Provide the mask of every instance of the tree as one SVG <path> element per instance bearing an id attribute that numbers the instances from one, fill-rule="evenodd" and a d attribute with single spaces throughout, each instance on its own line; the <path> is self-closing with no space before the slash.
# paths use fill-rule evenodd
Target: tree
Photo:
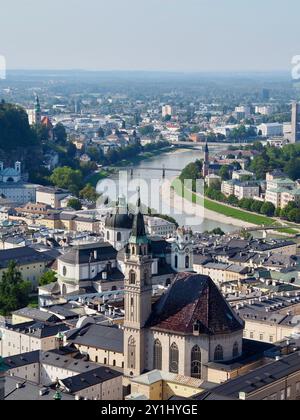
<path id="1" fill-rule="evenodd" d="M 62 145 L 65 145 L 67 141 L 67 134 L 64 126 L 62 123 L 58 123 L 54 128 L 53 130 L 54 138 L 56 142 Z"/>
<path id="2" fill-rule="evenodd" d="M 252 207 L 254 203 L 254 200 L 250 198 L 243 198 L 243 199 L 239 201 L 239 206 L 244 209 L 250 211 L 251 211 Z"/>
<path id="3" fill-rule="evenodd" d="M 234 195 L 230 195 L 227 199 L 227 202 L 229 205 L 236 206 L 240 203 L 239 202 L 238 198 Z"/>
<path id="4" fill-rule="evenodd" d="M 57 281 L 57 276 L 55 272 L 53 271 L 46 271 L 41 277 L 39 281 L 39 286 L 45 286 L 49 284 L 54 283 Z"/>
<path id="5" fill-rule="evenodd" d="M 296 208 L 292 210 L 288 213 L 288 220 L 295 223 L 300 223 L 300 208 Z"/>
<path id="6" fill-rule="evenodd" d="M 284 219 L 288 219 L 289 218 L 289 214 L 290 212 L 298 207 L 296 203 L 294 201 L 290 201 L 280 212 L 280 217 Z"/>
<path id="7" fill-rule="evenodd" d="M 196 191 L 196 181 L 200 179 L 202 176 L 202 162 L 198 159 L 196 162 L 188 164 L 182 171 L 180 177 L 180 179 L 184 184 L 186 180 L 187 181 L 191 180 L 192 182 L 192 187 L 193 191 Z"/>
<path id="8" fill-rule="evenodd" d="M 9 263 L 7 270 L 3 273 L 2 278 L 0 282 L 0 313 L 5 316 L 9 315 L 13 311 L 20 309 L 28 305 L 30 300 L 29 295 L 32 287 L 30 282 L 24 281 L 20 272 L 17 268 L 17 263 L 13 261 Z"/>
<path id="9" fill-rule="evenodd" d="M 276 210 L 275 205 L 269 202 L 266 202 L 262 205 L 261 210 L 261 214 L 263 214 L 270 217 L 274 216 Z"/>
<path id="10" fill-rule="evenodd" d="M 81 210 L 82 208 L 82 206 L 80 200 L 79 200 L 75 198 L 74 199 L 70 199 L 68 202 L 68 207 L 70 207 L 77 211 Z"/>
<path id="11" fill-rule="evenodd" d="M 261 209 L 264 203 L 260 201 L 254 200 L 254 201 L 251 206 L 251 211 L 257 213 L 261 213 Z"/>
<path id="12" fill-rule="evenodd" d="M 92 202 L 96 202 L 99 196 L 96 191 L 96 190 L 91 184 L 87 184 L 80 192 L 79 194 L 82 199 L 85 199 Z"/>
<path id="13" fill-rule="evenodd" d="M 8 153 L 14 150 L 21 148 L 29 148 L 34 147 L 39 145 L 38 138 L 34 130 L 30 126 L 28 120 L 28 116 L 24 109 L 18 106 L 10 104 L 2 103 L 0 105 L 0 147 L 3 151 Z"/>
<path id="14" fill-rule="evenodd" d="M 50 178 L 50 181 L 56 186 L 60 188 L 67 189 L 73 193 L 73 194 L 78 195 L 78 193 L 82 187 L 83 183 L 83 179 L 82 174 L 80 170 L 74 170 L 69 167 L 66 166 L 62 167 L 56 168 Z"/>
<path id="15" fill-rule="evenodd" d="M 230 170 L 228 166 L 226 165 L 224 165 L 220 168 L 219 175 L 222 179 L 223 181 L 231 179 L 230 178 Z"/>
<path id="16" fill-rule="evenodd" d="M 268 161 L 265 157 L 260 155 L 254 158 L 250 166 L 250 170 L 254 172 L 256 176 L 257 179 L 265 179 L 265 176 L 269 169 L 269 165 Z"/>
<path id="17" fill-rule="evenodd" d="M 147 126 L 141 127 L 139 128 L 140 134 L 143 136 L 150 136 L 154 133 L 154 129 L 153 125 L 145 125 Z"/>
<path id="18" fill-rule="evenodd" d="M 287 174 L 292 180 L 296 180 L 300 179 L 300 158 L 296 158 L 289 161 L 286 165 L 284 169 Z"/>
<path id="19" fill-rule="evenodd" d="M 93 161 L 98 162 L 100 156 L 99 151 L 97 148 L 98 147 L 90 147 L 89 149 L 88 147 L 87 154 Z"/>

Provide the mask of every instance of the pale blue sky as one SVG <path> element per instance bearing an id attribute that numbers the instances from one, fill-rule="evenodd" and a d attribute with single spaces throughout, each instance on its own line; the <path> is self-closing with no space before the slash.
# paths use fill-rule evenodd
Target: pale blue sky
<path id="1" fill-rule="evenodd" d="M 6 57 L 8 68 L 35 69 L 64 69 L 131 70 L 220 71 L 260 70 L 262 71 L 291 69 L 291 56 L 300 54 L 300 4 L 299 0 L 123 0 L 0 0 L 0 54 Z"/>

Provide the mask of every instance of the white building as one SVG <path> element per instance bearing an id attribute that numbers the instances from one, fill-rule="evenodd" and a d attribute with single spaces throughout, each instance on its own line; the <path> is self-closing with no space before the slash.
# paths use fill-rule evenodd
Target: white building
<path id="1" fill-rule="evenodd" d="M 164 105 L 162 108 L 162 117 L 164 118 L 168 116 L 172 116 L 172 111 L 173 113 L 172 107 L 169 105 Z"/>
<path id="2" fill-rule="evenodd" d="M 7 202 L 19 204 L 25 204 L 29 202 L 35 202 L 36 198 L 36 193 L 37 185 L 26 183 L 22 180 L 21 162 L 16 162 L 14 167 L 4 168 L 3 162 L 0 162 L 0 194 Z"/>
<path id="3" fill-rule="evenodd" d="M 261 131 L 263 137 L 273 137 L 282 136 L 283 134 L 283 124 L 277 123 L 265 123 L 258 126 L 258 130 Z"/>
<path id="4" fill-rule="evenodd" d="M 176 230 L 176 225 L 173 223 L 158 217 L 145 217 L 146 227 L 149 235 L 157 235 L 163 237 L 167 237 L 165 238 L 171 237 L 175 234 Z"/>

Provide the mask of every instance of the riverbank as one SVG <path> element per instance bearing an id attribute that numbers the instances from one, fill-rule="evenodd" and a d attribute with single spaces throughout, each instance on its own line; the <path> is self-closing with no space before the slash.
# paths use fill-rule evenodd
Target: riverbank
<path id="1" fill-rule="evenodd" d="M 202 199 L 205 217 L 221 223 L 227 223 L 237 227 L 248 228 L 260 226 L 271 226 L 278 227 L 278 232 L 282 234 L 292 235 L 296 235 L 299 231 L 289 227 L 284 226 L 281 228 L 281 224 L 275 219 L 265 216 L 235 208 L 219 202 L 206 198 L 201 197 L 195 193 L 192 192 L 183 187 L 179 183 L 175 183 L 176 177 L 173 181 L 171 186 L 174 192 L 181 200 L 190 201 L 195 206 L 199 206 L 198 201 Z M 168 191 L 164 191 L 165 195 Z"/>
<path id="2" fill-rule="evenodd" d="M 175 184 L 175 188 L 173 188 L 175 183 L 173 182 L 178 178 L 174 178 L 171 180 L 166 180 L 163 184 L 161 188 L 161 196 L 165 203 L 170 205 L 175 211 L 182 211 L 184 208 L 184 212 L 191 217 L 195 217 L 199 219 L 199 225 L 201 220 L 208 219 L 216 222 L 221 224 L 221 225 L 225 224 L 238 227 L 236 228 L 249 228 L 257 226 L 252 223 L 247 222 L 228 216 L 209 208 L 205 205 L 205 201 L 198 198 L 193 194 L 186 190 L 186 194 L 177 190 Z"/>

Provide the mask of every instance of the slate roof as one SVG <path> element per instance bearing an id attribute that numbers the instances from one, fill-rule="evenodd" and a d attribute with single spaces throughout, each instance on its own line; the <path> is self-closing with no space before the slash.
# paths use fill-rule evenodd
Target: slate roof
<path id="1" fill-rule="evenodd" d="M 42 311 L 38 309 L 34 308 L 29 308 L 27 307 L 13 312 L 13 315 L 15 315 L 30 319 L 31 320 L 39 321 L 44 322 L 53 322 L 53 323 L 57 322 L 61 322 L 59 318 L 52 314 L 48 312 Z"/>
<path id="2" fill-rule="evenodd" d="M 14 369 L 20 367 L 27 366 L 32 364 L 39 363 L 40 357 L 40 352 L 38 351 L 32 351 L 34 352 L 30 352 L 4 358 L 3 360 L 6 366 L 10 369 Z"/>
<path id="3" fill-rule="evenodd" d="M 60 332 L 64 332 L 70 329 L 65 324 L 47 325 L 46 323 L 33 321 L 31 322 L 15 325 L 6 325 L 6 328 L 13 331 L 30 336 L 32 336 L 40 339 L 55 336 Z"/>
<path id="4" fill-rule="evenodd" d="M 103 242 L 104 243 L 90 245 L 86 246 L 86 245 L 77 246 L 72 248 L 59 258 L 59 260 L 66 263 L 75 264 L 86 264 L 96 262 L 114 260 L 117 256 L 117 251 L 109 243 Z M 95 252 L 97 252 L 97 258 L 95 258 Z"/>
<path id="5" fill-rule="evenodd" d="M 5 400 L 18 401 L 33 401 L 37 400 L 48 401 L 53 401 L 54 397 L 56 391 L 50 388 L 43 387 L 35 384 L 31 382 L 15 377 L 6 376 L 5 379 L 4 389 L 5 395 Z M 73 396 L 65 393 L 61 393 L 62 400 L 73 400 L 76 398 Z M 17 384 L 21 384 L 22 385 L 17 388 Z M 39 395 L 41 390 L 43 395 Z"/>
<path id="6" fill-rule="evenodd" d="M 30 264 L 34 263 L 45 262 L 47 263 L 53 260 L 49 256 L 39 252 L 29 247 L 19 247 L 21 248 L 16 248 L 5 250 L 0 251 L 0 269 L 7 268 L 11 261 L 15 261 L 19 265 Z"/>
<path id="7" fill-rule="evenodd" d="M 124 337 L 123 330 L 113 327 L 108 327 L 106 326 L 93 324 L 83 328 L 75 333 L 69 337 L 68 342 L 79 345 L 87 346 L 88 347 L 99 348 L 112 351 L 118 353 L 123 353 L 123 345 Z"/>
<path id="8" fill-rule="evenodd" d="M 198 323 L 200 333 L 210 335 L 231 333 L 240 330 L 244 328 L 244 323 L 235 313 L 224 298 L 210 277 L 196 274 L 186 273 L 182 273 L 177 276 L 168 290 L 153 307 L 152 313 L 148 321 L 147 326 L 156 329 L 175 332 L 183 334 L 193 334 L 195 324 Z"/>
<path id="9" fill-rule="evenodd" d="M 99 384 L 116 378 L 122 375 L 122 373 L 112 369 L 105 367 L 100 367 L 96 369 L 88 372 L 87 372 L 71 377 L 59 381 L 63 385 L 66 389 L 66 390 L 72 394 L 77 393 L 82 390 Z"/>
<path id="10" fill-rule="evenodd" d="M 245 375 L 239 377 L 213 389 L 215 394 L 239 399 L 239 393 L 242 392 L 251 394 L 279 380 L 300 370 L 300 357 L 298 352 L 285 357 L 278 361 L 268 364 Z"/>

